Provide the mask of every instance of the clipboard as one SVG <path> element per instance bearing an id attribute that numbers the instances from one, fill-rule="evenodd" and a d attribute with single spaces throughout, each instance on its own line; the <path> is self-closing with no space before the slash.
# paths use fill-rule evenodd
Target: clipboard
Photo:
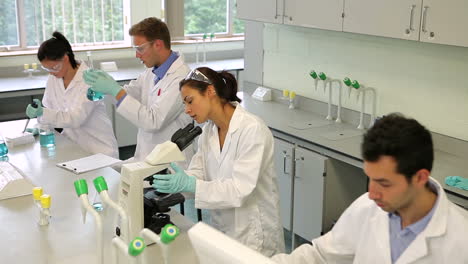
<path id="1" fill-rule="evenodd" d="M 94 170 L 111 166 L 116 165 L 122 162 L 121 160 L 100 153 L 94 155 L 74 160 L 58 163 L 55 165 L 64 169 L 72 172 L 76 174 L 80 174 Z"/>

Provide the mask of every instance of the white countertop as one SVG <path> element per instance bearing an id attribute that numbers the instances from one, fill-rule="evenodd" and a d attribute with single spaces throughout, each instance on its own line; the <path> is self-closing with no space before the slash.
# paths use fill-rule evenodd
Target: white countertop
<path id="1" fill-rule="evenodd" d="M 88 214 L 87 222 L 83 224 L 81 214 L 80 201 L 75 192 L 73 181 L 83 178 L 87 180 L 89 192 L 89 199 L 92 204 L 95 192 L 92 180 L 99 176 L 104 176 L 107 182 L 111 198 L 116 200 L 120 178 L 120 174 L 110 168 L 105 168 L 78 175 L 54 166 L 58 163 L 90 155 L 63 136 L 56 134 L 56 146 L 55 151 L 50 151 L 46 148 L 40 147 L 37 137 L 35 143 L 9 148 L 9 162 L 18 167 L 35 186 L 41 186 L 46 194 L 51 194 L 51 217 L 49 226 L 41 226 L 37 224 L 39 217 L 39 211 L 33 201 L 32 195 L 24 196 L 0 201 L 0 246 L 3 250 L 0 254 L 0 263 L 73 264 L 96 263 L 96 249 L 93 217 Z M 181 234 L 175 242 L 170 245 L 173 253 L 185 261 L 176 263 L 198 263 L 186 234 L 192 223 L 172 209 L 171 217 L 173 221 L 181 230 Z M 105 208 L 101 214 L 103 221 L 105 247 L 104 251 L 105 263 L 111 263 L 112 258 L 110 245 L 114 234 L 115 211 Z M 14 128 L 21 131 L 25 125 L 25 120 L 0 123 L 0 131 L 5 131 L 5 127 Z M 154 245 L 147 249 L 155 261 L 159 257 L 152 255 L 159 252 Z"/>

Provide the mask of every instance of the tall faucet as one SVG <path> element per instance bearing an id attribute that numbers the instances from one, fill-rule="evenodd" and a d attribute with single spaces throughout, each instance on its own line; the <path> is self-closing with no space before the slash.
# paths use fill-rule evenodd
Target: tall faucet
<path id="1" fill-rule="evenodd" d="M 342 84 L 341 80 L 337 79 L 329 79 L 329 89 L 332 90 L 332 85 L 334 82 L 338 83 L 339 86 L 337 87 L 339 88 L 338 92 L 338 96 L 337 113 L 337 117 L 335 121 L 337 123 L 342 123 L 341 115 L 342 101 Z"/>
<path id="2" fill-rule="evenodd" d="M 365 108 L 365 96 L 366 92 L 371 92 L 373 96 L 372 97 L 373 102 L 372 103 L 372 110 L 370 116 L 370 122 L 369 127 L 372 127 L 375 121 L 376 111 L 376 92 L 374 88 L 369 87 L 365 87 L 358 82 L 358 81 L 354 80 L 351 85 L 355 88 L 358 89 L 358 93 L 357 98 L 359 101 L 359 97 L 362 93 L 361 103 L 360 118 L 359 124 L 357 128 L 359 129 L 363 129 L 365 128 L 363 124 L 363 119 Z"/>
<path id="3" fill-rule="evenodd" d="M 318 76 L 324 83 L 323 87 L 325 93 L 327 86 L 327 84 L 329 84 L 328 95 L 328 108 L 326 120 L 331 120 L 333 119 L 331 115 L 332 95 L 332 87 L 330 83 L 330 79 L 327 77 L 325 73 L 321 72 L 318 75 Z"/>

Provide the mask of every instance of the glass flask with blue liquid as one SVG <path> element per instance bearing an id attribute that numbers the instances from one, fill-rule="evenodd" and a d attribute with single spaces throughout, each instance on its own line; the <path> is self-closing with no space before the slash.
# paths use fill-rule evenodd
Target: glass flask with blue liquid
<path id="1" fill-rule="evenodd" d="M 52 129 L 47 127 L 48 128 L 45 128 L 41 129 L 39 134 L 40 144 L 41 147 L 51 147 L 55 146 L 55 137 L 54 133 Z"/>
<path id="2" fill-rule="evenodd" d="M 93 101 L 98 101 L 103 99 L 104 98 L 104 94 L 94 91 L 90 86 L 87 91 L 87 96 L 88 100 Z M 90 71 L 94 69 L 91 55 L 91 51 L 87 51 L 87 65 Z"/>
<path id="3" fill-rule="evenodd" d="M 8 148 L 2 136 L 0 136 L 0 158 L 3 157 L 7 156 L 8 152 Z"/>

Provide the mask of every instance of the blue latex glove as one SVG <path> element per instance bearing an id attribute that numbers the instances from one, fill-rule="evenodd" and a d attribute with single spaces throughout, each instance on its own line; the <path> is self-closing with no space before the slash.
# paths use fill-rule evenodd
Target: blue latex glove
<path id="1" fill-rule="evenodd" d="M 33 101 L 37 104 L 37 108 L 35 108 L 30 104 L 28 104 L 26 111 L 26 115 L 30 118 L 35 118 L 39 116 L 42 116 L 43 112 L 43 108 L 40 100 L 38 99 L 34 99 Z"/>
<path id="2" fill-rule="evenodd" d="M 111 95 L 115 97 L 119 93 L 122 88 L 109 74 L 101 70 L 87 69 L 83 74 L 83 78 L 86 83 L 91 86 L 92 90 L 105 94 Z"/>
<path id="3" fill-rule="evenodd" d="M 175 163 L 171 163 L 171 167 L 175 172 L 175 174 L 166 174 L 162 175 L 158 174 L 153 175 L 154 180 L 153 183 L 153 187 L 158 191 L 164 193 L 192 192 L 193 193 L 195 192 L 196 182 L 196 177 L 187 175 L 182 168 L 178 167 Z"/>
<path id="4" fill-rule="evenodd" d="M 445 178 L 445 183 L 450 186 L 458 188 L 465 190 L 468 190 L 468 178 L 464 178 L 459 176 L 449 176 Z"/>

